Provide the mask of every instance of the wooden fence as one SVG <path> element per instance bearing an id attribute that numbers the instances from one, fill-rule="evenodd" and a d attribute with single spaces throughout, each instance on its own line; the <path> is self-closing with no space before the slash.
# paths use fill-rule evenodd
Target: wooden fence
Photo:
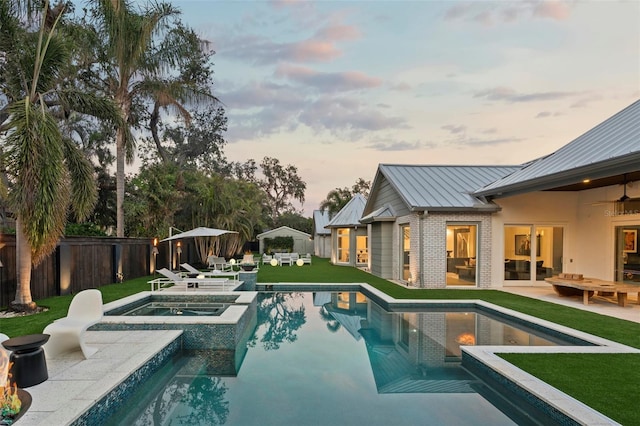
<path id="1" fill-rule="evenodd" d="M 53 253 L 32 270 L 31 285 L 32 298 L 35 300 L 65 294 L 76 293 L 84 289 L 93 288 L 118 282 L 120 272 L 125 280 L 149 275 L 154 272 L 156 259 L 152 259 L 152 240 L 135 238 L 89 237 L 66 237 L 61 240 Z M 3 264 L 0 268 L 0 307 L 5 307 L 15 298 L 16 282 L 16 252 L 15 235 L 0 234 L 0 260 Z M 168 248 L 160 246 L 157 258 L 159 264 L 165 257 L 168 265 L 168 257 L 164 253 Z"/>

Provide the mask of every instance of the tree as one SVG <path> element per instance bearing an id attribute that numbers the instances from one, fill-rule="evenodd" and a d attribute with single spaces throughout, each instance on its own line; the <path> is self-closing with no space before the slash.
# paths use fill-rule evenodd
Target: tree
<path id="1" fill-rule="evenodd" d="M 68 213 L 72 213 L 78 218 L 86 217 L 95 203 L 96 191 L 91 165 L 70 136 L 62 131 L 59 120 L 79 111 L 101 118 L 117 119 L 117 112 L 113 104 L 106 99 L 77 91 L 73 82 L 67 79 L 74 43 L 58 27 L 65 8 L 63 3 L 51 9 L 45 0 L 40 14 L 35 15 L 40 21 L 37 32 L 31 32 L 21 26 L 17 4 L 0 3 L 0 19 L 3 25 L 0 40 L 3 52 L 3 61 L 1 77 L 2 92 L 7 101 L 0 114 L 5 119 L 0 126 L 2 132 L 8 187 L 8 201 L 16 217 L 17 270 L 18 285 L 15 298 L 11 305 L 16 310 L 34 310 L 36 306 L 31 297 L 30 284 L 31 268 L 53 251 L 64 229 Z"/>
<path id="2" fill-rule="evenodd" d="M 158 157 L 165 163 L 171 162 L 181 167 L 200 169 L 209 174 L 220 174 L 229 177 L 232 173 L 232 166 L 227 160 L 224 154 L 224 147 L 226 143 L 223 135 L 227 128 L 227 120 L 224 109 L 214 104 L 211 104 L 194 112 L 189 126 L 180 123 L 165 127 L 162 136 L 163 143 L 160 143 L 160 136 L 157 136 L 158 140 L 155 144 L 159 153 Z M 147 150 L 146 162 L 154 162 L 153 150 Z"/>
<path id="3" fill-rule="evenodd" d="M 265 157 L 260 165 L 263 177 L 258 180 L 258 184 L 265 192 L 267 199 L 267 203 L 271 219 L 275 222 L 281 214 L 288 212 L 295 212 L 295 208 L 292 203 L 293 200 L 297 200 L 304 204 L 305 196 L 306 184 L 298 175 L 297 167 L 290 165 L 285 166 L 281 165 L 279 160 L 275 158 Z"/>
<path id="4" fill-rule="evenodd" d="M 183 115 L 188 114 L 179 101 L 194 93 L 177 79 L 164 78 L 169 70 L 189 54 L 192 45 L 176 36 L 179 32 L 170 32 L 170 19 L 176 17 L 180 12 L 168 3 L 150 3 L 139 12 L 134 10 L 127 0 L 95 0 L 91 15 L 95 24 L 95 34 L 90 39 L 94 48 L 94 54 L 97 59 L 94 66 L 99 68 L 90 77 L 89 82 L 102 90 L 114 99 L 127 125 L 116 129 L 116 204 L 117 218 L 116 235 L 120 237 L 124 236 L 125 224 L 124 210 L 125 178 L 125 160 L 130 163 L 133 159 L 134 143 L 128 135 L 130 127 L 138 125 L 140 118 L 139 110 L 144 99 L 151 99 L 155 101 L 154 114 L 161 108 L 171 105 Z M 189 32 L 181 32 L 186 36 L 190 36 Z M 177 23 L 172 29 L 179 28 Z"/>
<path id="5" fill-rule="evenodd" d="M 304 217 L 298 213 L 291 213 L 287 212 L 282 214 L 274 225 L 275 227 L 286 226 L 312 235 L 313 227 L 313 222 L 312 218 Z"/>
<path id="6" fill-rule="evenodd" d="M 213 247 L 203 245 L 199 252 L 203 264 L 211 247 L 215 254 L 223 253 L 227 257 L 236 255 L 246 241 L 252 239 L 256 228 L 260 229 L 263 225 L 265 198 L 263 191 L 254 183 L 239 180 L 215 174 L 210 176 L 200 170 L 193 168 L 183 168 L 175 164 L 156 163 L 142 167 L 139 174 L 132 179 L 128 189 L 126 205 L 128 233 L 135 236 L 166 236 L 169 226 L 175 226 L 180 229 L 189 229 L 199 226 L 204 226 L 237 231 L 239 233 L 216 239 Z"/>
<path id="7" fill-rule="evenodd" d="M 368 198 L 371 185 L 371 181 L 367 181 L 360 177 L 350 189 L 348 187 L 340 188 L 336 188 L 330 191 L 320 205 L 320 210 L 325 210 L 329 212 L 329 216 L 332 217 L 337 213 L 357 194 L 361 194 L 366 198 Z"/>

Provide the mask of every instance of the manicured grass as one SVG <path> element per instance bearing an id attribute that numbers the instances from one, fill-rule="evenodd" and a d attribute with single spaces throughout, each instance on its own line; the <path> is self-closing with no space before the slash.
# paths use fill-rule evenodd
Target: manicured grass
<path id="1" fill-rule="evenodd" d="M 41 333 L 45 327 L 56 319 L 66 316 L 73 295 L 67 295 L 63 296 L 55 297 L 37 300 L 37 305 L 49 308 L 48 312 L 43 312 L 38 314 L 18 317 L 0 319 L 0 332 L 6 334 L 11 337 L 30 334 Z M 111 284 L 100 288 L 103 296 L 103 302 L 107 303 L 142 291 L 149 290 L 150 286 L 146 283 L 150 280 L 150 277 L 143 277 L 131 280 L 119 284 Z"/>
<path id="2" fill-rule="evenodd" d="M 313 257 L 313 265 L 274 267 L 262 264 L 257 276 L 260 283 L 295 282 L 349 282 L 368 283 L 395 298 L 402 299 L 479 299 L 634 347 L 640 348 L 640 324 L 494 290 L 466 290 L 448 289 L 420 290 L 405 288 L 355 268 L 330 265 L 329 260 Z M 504 358 L 528 372 L 625 425 L 640 425 L 637 414 L 638 384 L 640 380 L 640 355 L 632 354 L 503 354 Z M 72 295 L 37 300 L 38 305 L 50 307 L 49 312 L 23 317 L 0 319 L 0 332 L 13 336 L 42 332 L 45 326 L 54 320 L 66 315 Z M 144 277 L 117 284 L 100 287 L 105 303 L 149 289 L 147 282 L 151 277 Z"/>
<path id="3" fill-rule="evenodd" d="M 638 415 L 638 404 L 640 380 L 640 355 L 634 354 L 501 354 L 502 358 L 508 361 L 597 410 L 623 425 L 640 425 L 640 419 Z"/>

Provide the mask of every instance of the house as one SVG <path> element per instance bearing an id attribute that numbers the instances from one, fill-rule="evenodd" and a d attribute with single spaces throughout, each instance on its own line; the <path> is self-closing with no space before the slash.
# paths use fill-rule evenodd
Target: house
<path id="1" fill-rule="evenodd" d="M 313 215 L 313 235 L 314 255 L 323 258 L 329 258 L 331 255 L 331 231 L 325 227 L 330 222 L 329 212 L 325 210 L 314 210 Z"/>
<path id="2" fill-rule="evenodd" d="M 426 287 L 445 287 L 447 271 L 462 276 L 459 284 L 466 285 L 479 283 L 481 287 L 490 287 L 490 276 L 477 277 L 471 261 L 480 262 L 481 270 L 490 269 L 490 258 L 478 254 L 479 247 L 488 247 L 491 239 L 492 214 L 500 209 L 498 205 L 474 197 L 471 192 L 504 176 L 519 170 L 520 166 L 475 166 L 397 165 L 381 164 L 378 168 L 360 223 L 368 225 L 370 232 L 371 272 L 378 276 Z"/>
<path id="3" fill-rule="evenodd" d="M 281 226 L 281 227 L 270 230 L 257 235 L 257 238 L 259 242 L 259 249 L 260 253 L 265 253 L 265 239 L 273 239 L 277 237 L 293 237 L 293 248 L 292 252 L 296 252 L 301 254 L 312 253 L 313 247 L 313 243 L 311 239 L 311 235 L 307 233 L 285 226 Z"/>
<path id="4" fill-rule="evenodd" d="M 329 222 L 325 227 L 331 231 L 331 263 L 339 265 L 362 266 L 368 266 L 368 239 L 367 226 L 363 225 L 359 220 L 362 216 L 363 211 L 366 203 L 366 198 L 361 194 L 356 194 Z"/>
<path id="5" fill-rule="evenodd" d="M 637 239 L 640 228 L 640 197 L 640 175 L 640 101 L 637 101 L 553 153 L 519 166 L 441 166 L 379 165 L 360 223 L 369 227 L 370 269 L 376 275 L 424 288 L 467 286 L 493 288 L 508 285 L 541 285 L 546 277 L 562 272 L 575 273 L 607 280 L 640 281 L 640 256 Z"/>

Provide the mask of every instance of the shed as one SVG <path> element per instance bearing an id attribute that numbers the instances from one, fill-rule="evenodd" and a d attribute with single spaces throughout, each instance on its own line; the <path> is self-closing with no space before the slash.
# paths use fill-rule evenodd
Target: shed
<path id="1" fill-rule="evenodd" d="M 281 226 L 281 227 L 270 230 L 257 235 L 257 238 L 259 242 L 259 249 L 260 253 L 264 253 L 264 241 L 266 238 L 287 237 L 293 237 L 294 243 L 293 252 L 304 254 L 313 252 L 313 242 L 310 234 L 285 226 Z"/>

